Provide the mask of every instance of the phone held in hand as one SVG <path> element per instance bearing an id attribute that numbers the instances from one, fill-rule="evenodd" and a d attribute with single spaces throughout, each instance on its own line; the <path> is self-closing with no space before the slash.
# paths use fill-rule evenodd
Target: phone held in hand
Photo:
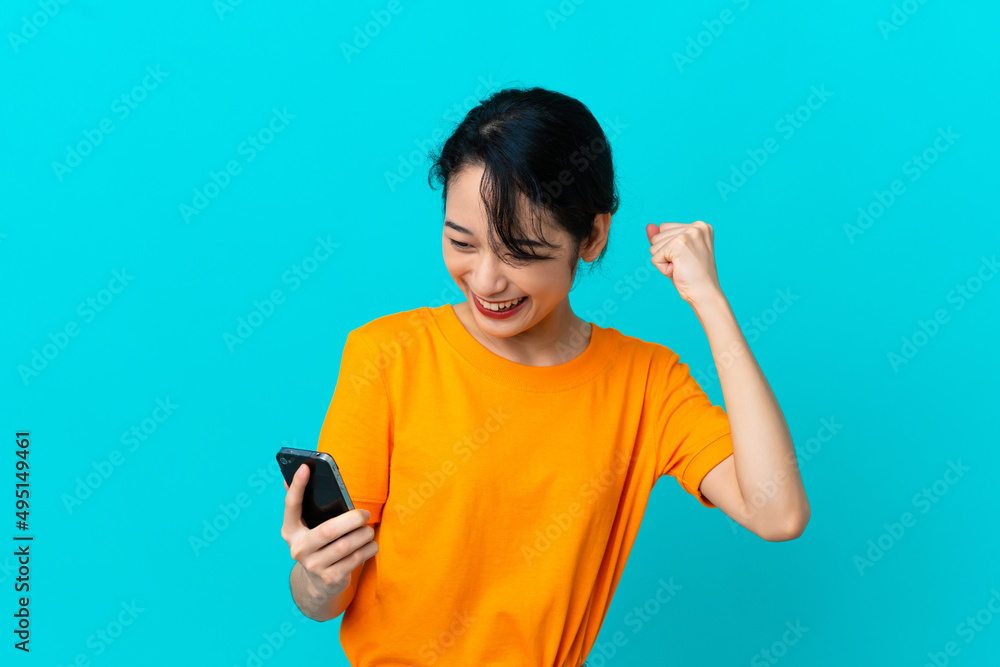
<path id="1" fill-rule="evenodd" d="M 307 527 L 311 529 L 329 519 L 354 509 L 354 507 L 335 461 L 329 454 L 322 452 L 284 447 L 280 449 L 276 456 L 286 482 L 291 486 L 295 474 L 303 462 L 310 468 L 310 475 L 303 494 L 302 505 L 302 518 Z"/>

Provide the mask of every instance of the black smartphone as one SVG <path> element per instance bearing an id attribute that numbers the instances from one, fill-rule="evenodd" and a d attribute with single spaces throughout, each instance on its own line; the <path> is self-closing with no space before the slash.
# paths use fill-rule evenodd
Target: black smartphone
<path id="1" fill-rule="evenodd" d="M 310 468 L 310 475 L 303 495 L 302 506 L 302 517 L 305 524 L 311 529 L 329 519 L 354 509 L 354 507 L 335 461 L 328 453 L 284 447 L 279 450 L 276 457 L 286 482 L 291 485 L 295 473 L 304 462 Z"/>

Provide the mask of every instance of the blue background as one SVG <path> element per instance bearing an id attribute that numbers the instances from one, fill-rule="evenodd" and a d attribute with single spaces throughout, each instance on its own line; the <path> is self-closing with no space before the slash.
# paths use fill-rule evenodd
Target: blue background
<path id="1" fill-rule="evenodd" d="M 428 189 L 426 151 L 491 88 L 538 84 L 579 98 L 611 134 L 622 197 L 603 270 L 581 277 L 570 298 L 580 316 L 677 350 L 716 404 L 723 400 L 705 335 L 691 309 L 658 273 L 627 298 L 615 287 L 650 265 L 644 224 L 703 219 L 714 226 L 720 283 L 783 410 L 801 458 L 813 518 L 794 542 L 767 543 L 686 495 L 672 479 L 659 483 L 589 664 L 763 665 L 770 650 L 782 665 L 923 665 L 931 652 L 955 665 L 993 665 L 1000 654 L 1000 578 L 996 524 L 998 325 L 1000 283 L 983 264 L 999 251 L 997 176 L 1000 55 L 994 46 L 1000 10 L 995 3 L 788 2 L 514 2 L 474 7 L 466 3 L 385 3 L 221 3 L 15 2 L 0 9 L 2 215 L 0 222 L 2 393 L 4 554 L 13 552 L 15 430 L 31 431 L 31 657 L 13 649 L 14 557 L 0 558 L 4 655 L 41 664 L 152 664 L 249 665 L 345 664 L 336 621 L 317 625 L 295 610 L 288 589 L 289 551 L 279 534 L 284 487 L 267 469 L 281 445 L 315 448 L 348 331 L 380 315 L 456 300 L 440 255 L 441 191 Z M 277 288 L 285 299 L 244 342 L 228 346 L 225 337 Z M 195 216 L 181 213 L 232 160 L 239 170 Z M 297 285 L 288 272 L 314 254 L 321 238 L 340 245 Z M 244 143 L 271 123 L 275 110 L 294 116 L 255 154 Z M 110 645 L 97 637 L 133 603 L 135 619 Z M 66 154 L 102 125 L 113 128 L 78 162 Z M 661 577 L 682 587 L 668 603 L 654 603 Z M 145 420 L 149 435 L 129 448 L 121 436 Z M 881 211 L 874 205 L 898 179 L 905 190 Z M 288 636 L 273 655 L 258 649 L 284 627 Z M 80 503 L 66 503 L 88 477 L 99 482 Z M 213 521 L 226 527 L 200 547 L 191 546 Z M 150 421 L 159 400 L 177 405 L 163 422 Z M 852 236 L 861 207 L 881 214 Z M 939 310 L 946 319 L 930 337 L 921 331 Z M 766 163 L 744 164 L 772 138 Z M 603 300 L 616 299 L 617 312 L 598 322 Z M 914 518 L 901 534 L 890 530 L 907 511 Z M 49 344 L 41 370 L 22 374 Z M 944 473 L 959 460 L 968 470 L 958 479 Z M 812 86 L 830 95 L 808 108 Z M 87 310 L 86 299 L 105 299 L 100 312 Z M 959 302 L 959 284 L 979 291 Z M 645 621 L 628 615 L 649 602 Z M 74 322 L 78 334 L 53 343 Z M 791 134 L 781 119 L 800 114 Z M 914 172 L 913 156 L 934 160 Z M 793 645 L 787 628 L 806 628 Z M 239 516 L 222 520 L 240 498 Z M 131 276 L 122 290 L 113 271 Z M 792 305 L 773 310 L 782 292 Z"/>

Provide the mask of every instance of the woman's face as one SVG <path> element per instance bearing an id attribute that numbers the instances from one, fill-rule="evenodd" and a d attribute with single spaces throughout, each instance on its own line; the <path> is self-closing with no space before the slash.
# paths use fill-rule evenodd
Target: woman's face
<path id="1" fill-rule="evenodd" d="M 545 258 L 520 261 L 509 258 L 513 265 L 506 264 L 490 249 L 487 237 L 487 220 L 485 206 L 479 191 L 484 168 L 480 166 L 468 166 L 451 177 L 448 188 L 443 236 L 443 256 L 448 272 L 466 296 L 475 319 L 482 331 L 493 336 L 508 337 L 531 328 L 556 308 L 567 296 L 572 286 L 570 253 L 574 248 L 572 237 L 563 230 L 550 226 L 546 228 L 544 241 L 557 245 L 555 249 L 541 246 L 533 251 Z M 482 311 L 511 300 L 522 300 L 513 305 L 508 316 L 501 318 L 492 317 Z M 529 241 L 542 241 L 530 236 Z M 494 302 L 487 306 L 483 301 Z"/>

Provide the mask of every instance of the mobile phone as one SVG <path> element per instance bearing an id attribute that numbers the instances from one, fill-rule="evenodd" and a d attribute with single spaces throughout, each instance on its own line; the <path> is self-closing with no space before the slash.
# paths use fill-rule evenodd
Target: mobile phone
<path id="1" fill-rule="evenodd" d="M 280 449 L 276 456 L 280 468 L 287 483 L 291 485 L 295 474 L 303 462 L 310 468 L 310 475 L 302 498 L 302 517 L 305 524 L 311 529 L 329 519 L 354 509 L 354 507 L 335 461 L 329 454 L 322 452 L 284 447 Z"/>

